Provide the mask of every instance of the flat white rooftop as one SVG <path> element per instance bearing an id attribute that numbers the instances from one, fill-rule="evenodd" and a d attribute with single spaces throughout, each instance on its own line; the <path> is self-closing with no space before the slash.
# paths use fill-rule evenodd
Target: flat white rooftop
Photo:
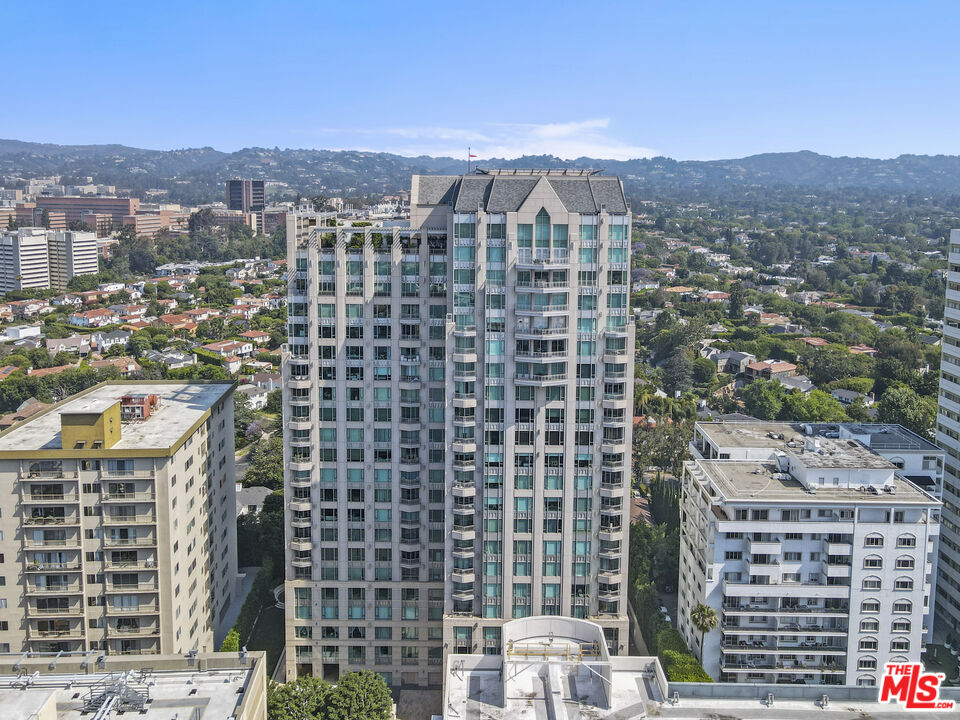
<path id="1" fill-rule="evenodd" d="M 62 657 L 52 671 L 48 664 L 54 656 L 32 657 L 22 662 L 16 673 L 9 674 L 19 655 L 0 655 L 0 716 L 5 720 L 33 720 L 39 717 L 60 720 L 82 720 L 96 715 L 86 703 L 92 698 L 108 699 L 117 681 L 125 677 L 131 698 L 143 700 L 142 709 L 125 706 L 118 700 L 107 718 L 128 716 L 153 720 L 189 719 L 196 717 L 223 720 L 236 717 L 256 719 L 265 717 L 263 691 L 265 683 L 264 653 L 252 652 L 241 659 L 237 653 L 216 653 L 200 655 L 198 661 L 190 661 L 184 656 L 120 656 L 107 658 L 105 663 L 96 663 L 97 653 L 93 653 L 88 666 L 81 666 L 81 656 Z"/>
<path id="2" fill-rule="evenodd" d="M 154 394 L 160 396 L 161 404 L 147 420 L 121 423 L 121 438 L 110 450 L 139 449 L 170 449 L 214 405 L 231 391 L 233 384 L 228 382 L 212 383 L 117 382 L 96 386 L 90 390 L 68 399 L 0 434 L 0 451 L 61 450 L 61 414 L 69 414 L 101 412 L 125 395 Z"/>

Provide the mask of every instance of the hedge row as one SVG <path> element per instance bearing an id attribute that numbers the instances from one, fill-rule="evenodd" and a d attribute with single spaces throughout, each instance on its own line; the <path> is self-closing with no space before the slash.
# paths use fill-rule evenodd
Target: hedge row
<path id="1" fill-rule="evenodd" d="M 638 579 L 634 585 L 631 598 L 641 631 L 649 652 L 658 656 L 668 680 L 672 682 L 712 682 L 713 680 L 705 671 L 697 660 L 690 652 L 682 636 L 676 628 L 666 622 L 660 610 L 656 590 L 653 584 Z"/>
<path id="2" fill-rule="evenodd" d="M 271 559 L 265 556 L 263 563 L 242 606 L 236 622 L 221 645 L 221 651 L 228 651 L 236 649 L 232 647 L 234 643 L 243 646 L 248 642 L 261 612 L 264 607 L 274 603 L 273 588 L 274 584 L 273 563 Z"/>

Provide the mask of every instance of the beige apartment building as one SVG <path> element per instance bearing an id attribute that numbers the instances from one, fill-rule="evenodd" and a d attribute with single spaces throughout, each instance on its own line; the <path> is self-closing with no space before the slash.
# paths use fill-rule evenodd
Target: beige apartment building
<path id="1" fill-rule="evenodd" d="M 236 564 L 233 403 L 233 382 L 105 382 L 59 403 L 0 434 L 0 527 L 0 652 L 85 652 L 164 654 L 213 650 L 213 632 L 235 594 Z"/>

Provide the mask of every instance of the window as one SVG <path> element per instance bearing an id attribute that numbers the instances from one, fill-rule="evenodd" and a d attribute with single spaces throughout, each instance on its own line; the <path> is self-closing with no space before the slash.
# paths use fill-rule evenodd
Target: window
<path id="1" fill-rule="evenodd" d="M 899 536 L 897 540 L 897 548 L 909 548 L 916 547 L 916 537 L 910 534 L 905 534 Z"/>
<path id="2" fill-rule="evenodd" d="M 878 643 L 876 637 L 863 637 L 859 641 L 858 649 L 862 651 L 876 651 L 878 647 Z"/>
<path id="3" fill-rule="evenodd" d="M 883 547 L 884 543 L 884 539 L 882 535 L 876 534 L 872 534 L 865 537 L 865 547 Z"/>
<path id="4" fill-rule="evenodd" d="M 878 569 L 883 567 L 883 561 L 881 557 L 877 555 L 872 555 L 864 558 L 864 562 L 863 567 L 867 569 Z"/>
<path id="5" fill-rule="evenodd" d="M 880 604 L 878 600 L 874 599 L 864 599 L 861 604 L 861 612 L 868 613 L 875 613 L 880 611 Z"/>
<path id="6" fill-rule="evenodd" d="M 893 605 L 893 613 L 908 613 L 912 612 L 912 602 L 907 599 L 900 599 L 895 601 Z"/>
<path id="7" fill-rule="evenodd" d="M 879 621 L 874 618 L 869 618 L 861 621 L 860 626 L 860 632 L 875 632 L 879 631 Z"/>
<path id="8" fill-rule="evenodd" d="M 891 631 L 897 633 L 909 633 L 911 630 L 912 624 L 909 619 L 901 618 L 893 621 L 891 627 Z"/>
<path id="9" fill-rule="evenodd" d="M 894 586 L 895 590 L 904 591 L 908 591 L 913 590 L 914 584 L 912 579 L 908 577 L 901 577 L 896 579 Z"/>
<path id="10" fill-rule="evenodd" d="M 890 649 L 895 652 L 908 652 L 910 649 L 910 642 L 908 638 L 902 637 L 896 637 L 892 639 Z"/>
<path id="11" fill-rule="evenodd" d="M 915 564 L 914 558 L 907 556 L 902 556 L 897 558 L 895 566 L 897 570 L 910 570 L 914 568 Z"/>
<path id="12" fill-rule="evenodd" d="M 866 656 L 859 659 L 858 664 L 858 670 L 875 670 L 877 667 L 877 661 L 875 657 L 871 656 Z"/>
<path id="13" fill-rule="evenodd" d="M 860 676 L 857 680 L 857 685 L 863 687 L 872 687 L 876 685 L 876 679 L 872 676 Z"/>
<path id="14" fill-rule="evenodd" d="M 882 582 L 880 578 L 876 576 L 870 576 L 863 579 L 862 584 L 862 589 L 867 590 L 877 590 L 881 589 Z"/>

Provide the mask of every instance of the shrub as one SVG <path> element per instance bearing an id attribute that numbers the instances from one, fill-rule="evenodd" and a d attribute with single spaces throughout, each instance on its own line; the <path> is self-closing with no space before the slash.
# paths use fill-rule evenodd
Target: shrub
<path id="1" fill-rule="evenodd" d="M 667 679 L 672 682 L 713 682 L 712 678 L 707 674 L 692 655 L 672 650 L 668 650 L 662 653 L 661 658 Z"/>
<path id="2" fill-rule="evenodd" d="M 222 652 L 238 652 L 240 647 L 239 636 L 236 628 L 232 628 L 222 642 L 220 650 Z"/>

